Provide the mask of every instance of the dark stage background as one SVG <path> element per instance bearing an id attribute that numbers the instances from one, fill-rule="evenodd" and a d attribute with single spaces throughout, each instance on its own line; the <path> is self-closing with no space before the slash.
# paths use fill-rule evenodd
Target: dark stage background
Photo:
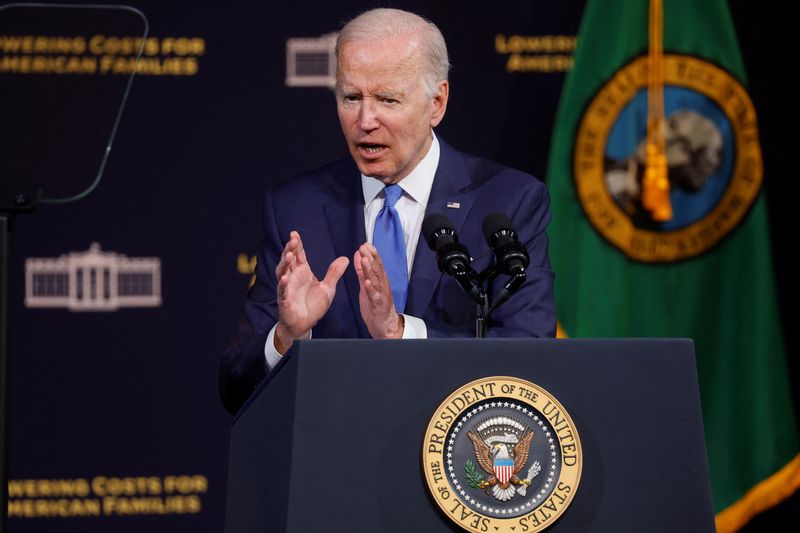
<path id="1" fill-rule="evenodd" d="M 262 193 L 268 186 L 347 154 L 329 87 L 287 85 L 287 41 L 298 38 L 316 39 L 338 30 L 341 21 L 377 4 L 353 1 L 188 3 L 145 1 L 130 2 L 147 15 L 157 52 L 147 55 L 149 72 L 136 77 L 102 181 L 91 196 L 69 205 L 41 205 L 34 214 L 19 217 L 13 232 L 8 450 L 11 500 L 34 502 L 12 508 L 9 532 L 78 531 L 222 531 L 230 419 L 217 395 L 217 364 L 238 317 L 249 278 L 248 266 L 259 240 Z M 460 150 L 486 156 L 544 178 L 554 117 L 564 76 L 565 39 L 542 40 L 555 47 L 525 54 L 545 58 L 527 63 L 536 70 L 518 70 L 510 52 L 497 43 L 513 36 L 576 36 L 583 7 L 582 1 L 545 2 L 519 0 L 467 8 L 460 2 L 386 2 L 381 5 L 411 9 L 437 22 L 446 37 L 452 61 L 450 109 L 436 133 Z M 794 199 L 790 192 L 795 132 L 789 66 L 780 60 L 788 51 L 782 36 L 789 34 L 788 18 L 757 3 L 736 0 L 731 6 L 761 126 L 767 194 L 783 323 L 797 399 L 798 363 L 789 312 L 798 295 L 790 261 Z M 31 258 L 51 259 L 89 250 L 92 243 L 118 255 L 104 259 L 132 272 L 127 290 L 136 297 L 112 311 L 72 311 L 67 306 L 38 308 L 34 297 L 26 305 L 26 272 L 59 267 L 56 261 L 25 262 Z M 98 79 L 122 74 L 39 74 L 0 71 L 0 84 L 32 83 L 45 95 L 56 78 Z M 749 531 L 778 530 L 775 517 L 800 519 L 797 497 L 754 521 Z M 62 499 L 85 501 L 70 507 L 39 504 Z M 27 157 L 39 159 L 42 147 L 30 145 Z M 0 102 L 4 116 L 15 102 Z M 324 68 L 324 51 L 312 66 Z M 310 79 L 301 67 L 299 83 Z M 99 501 L 97 514 L 88 500 Z M 97 263 L 100 254 L 83 257 Z"/>

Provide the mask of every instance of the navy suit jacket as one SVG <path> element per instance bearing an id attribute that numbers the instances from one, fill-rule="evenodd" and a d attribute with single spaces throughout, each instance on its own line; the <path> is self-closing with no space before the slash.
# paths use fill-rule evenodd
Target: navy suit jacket
<path id="1" fill-rule="evenodd" d="M 347 158 L 276 186 L 267 193 L 264 209 L 264 237 L 258 252 L 255 282 L 247 294 L 244 315 L 240 321 L 236 335 L 222 359 L 220 371 L 220 393 L 227 409 L 234 414 L 268 373 L 264 350 L 268 334 L 278 319 L 275 269 L 291 230 L 297 230 L 301 236 L 310 266 L 319 280 L 323 278 L 331 262 L 338 256 L 350 257 L 366 239 L 363 196 L 359 171 L 351 159 Z M 552 273 L 547 252 L 546 227 L 550 220 L 549 197 L 544 184 L 529 175 L 503 166 L 489 160 L 460 153 L 440 140 L 440 158 L 425 214 L 443 213 L 455 226 L 460 240 L 472 254 L 474 271 L 480 272 L 491 263 L 493 255 L 483 236 L 482 222 L 489 213 L 500 212 L 510 217 L 530 255 L 531 261 L 526 282 L 510 300 L 494 311 L 488 324 L 488 337 L 554 337 L 556 323 Z M 425 320 L 429 337 L 474 337 L 474 304 L 453 279 L 439 273 L 434 253 L 420 236 L 411 272 L 405 313 Z M 370 338 L 359 309 L 359 284 L 354 268 L 350 265 L 339 283 L 330 309 L 313 329 L 313 338 Z M 501 275 L 489 287 L 490 300 L 507 280 Z"/>

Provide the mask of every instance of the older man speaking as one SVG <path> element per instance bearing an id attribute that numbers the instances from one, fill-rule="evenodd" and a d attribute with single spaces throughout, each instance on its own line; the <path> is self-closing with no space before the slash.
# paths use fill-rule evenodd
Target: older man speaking
<path id="1" fill-rule="evenodd" d="M 263 239 L 257 260 L 256 279 L 247 296 L 244 316 L 220 366 L 220 391 L 226 408 L 234 414 L 296 339 L 366 337 L 381 339 L 469 336 L 474 306 L 454 281 L 439 274 L 433 253 L 419 238 L 423 218 L 430 213 L 443 213 L 454 223 L 461 240 L 475 256 L 473 264 L 478 271 L 490 263 L 492 255 L 482 235 L 481 223 L 488 214 L 500 211 L 510 216 L 531 258 L 527 281 L 513 299 L 495 311 L 489 324 L 489 336 L 552 337 L 555 331 L 553 277 L 547 254 L 546 226 L 550 219 L 548 194 L 542 183 L 528 175 L 490 161 L 458 152 L 434 136 L 433 129 L 443 120 L 449 96 L 449 60 L 443 36 L 434 24 L 410 12 L 375 8 L 345 24 L 337 39 L 337 112 L 351 156 L 278 185 L 266 194 Z M 502 286 L 498 281 L 488 289 L 496 293 Z M 351 255 L 354 268 L 348 268 Z"/>

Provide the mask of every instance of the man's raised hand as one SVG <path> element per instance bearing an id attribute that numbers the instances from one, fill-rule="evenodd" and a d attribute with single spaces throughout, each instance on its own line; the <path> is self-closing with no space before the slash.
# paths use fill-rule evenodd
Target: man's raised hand
<path id="1" fill-rule="evenodd" d="M 371 336 L 376 339 L 401 338 L 404 330 L 403 322 L 400 315 L 396 312 L 390 284 L 379 254 L 377 250 L 373 245 L 365 243 L 354 253 L 354 265 L 360 285 L 359 302 L 362 316 Z"/>
<path id="2" fill-rule="evenodd" d="M 336 285 L 349 264 L 348 257 L 339 257 L 331 263 L 323 280 L 319 281 L 313 273 L 307 261 L 301 238 L 297 231 L 291 231 L 289 240 L 282 253 L 280 261 L 276 268 L 278 313 L 279 318 L 274 337 L 274 348 L 283 355 L 295 340 L 308 337 L 311 330 L 329 309 L 335 295 Z"/>

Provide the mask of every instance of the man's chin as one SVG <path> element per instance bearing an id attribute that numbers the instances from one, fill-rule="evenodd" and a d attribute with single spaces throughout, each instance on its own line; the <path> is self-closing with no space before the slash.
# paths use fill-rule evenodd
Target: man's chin
<path id="1" fill-rule="evenodd" d="M 376 179 L 384 183 L 391 183 L 392 181 L 393 174 L 389 173 L 385 167 L 373 164 L 366 164 L 361 162 L 357 165 L 360 172 L 365 176 Z"/>

